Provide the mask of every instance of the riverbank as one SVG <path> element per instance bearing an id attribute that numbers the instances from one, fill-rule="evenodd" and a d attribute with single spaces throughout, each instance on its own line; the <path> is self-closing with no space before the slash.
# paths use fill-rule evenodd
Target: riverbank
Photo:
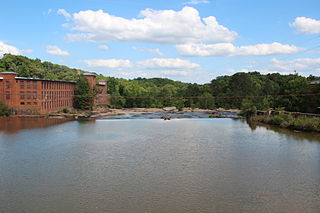
<path id="1" fill-rule="evenodd" d="M 192 112 L 204 112 L 210 114 L 216 114 L 217 112 L 232 113 L 238 114 L 241 111 L 234 109 L 226 110 L 221 108 L 213 110 L 212 109 L 184 108 L 180 111 L 176 110 L 168 110 L 165 108 L 132 108 L 114 109 L 106 108 L 102 107 L 100 108 L 96 108 L 90 111 L 82 111 L 72 110 L 66 113 L 61 111 L 57 112 L 50 113 L 45 115 L 12 115 L 9 117 L 30 118 L 60 118 L 65 119 L 63 118 L 84 119 L 95 119 L 108 116 L 113 116 L 126 114 L 139 113 L 173 113 L 180 114 Z"/>
<path id="2" fill-rule="evenodd" d="M 284 128 L 301 131 L 305 131 L 320 132 L 320 118 L 318 117 L 313 117 L 301 116 L 295 117 L 289 114 L 279 113 L 281 114 L 275 115 L 271 115 L 267 116 L 265 115 L 259 115 L 253 116 L 249 118 L 250 122 L 256 122 L 268 124 Z"/>

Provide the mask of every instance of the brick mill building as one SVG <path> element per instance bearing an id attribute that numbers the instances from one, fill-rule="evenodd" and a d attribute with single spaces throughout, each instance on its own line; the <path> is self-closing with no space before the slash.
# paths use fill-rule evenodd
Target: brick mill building
<path id="1" fill-rule="evenodd" d="M 6 105 L 11 106 L 15 114 L 45 114 L 51 112 L 73 107 L 73 99 L 75 87 L 75 82 L 58 80 L 51 80 L 31 78 L 21 77 L 17 77 L 17 74 L 13 72 L 0 72 L 0 100 Z M 108 99 L 106 83 L 105 81 L 101 81 L 96 85 L 96 76 L 92 74 L 83 74 L 86 79 L 87 77 L 91 90 L 96 86 L 99 90 L 99 91 L 93 104 L 109 104 L 109 99 Z"/>

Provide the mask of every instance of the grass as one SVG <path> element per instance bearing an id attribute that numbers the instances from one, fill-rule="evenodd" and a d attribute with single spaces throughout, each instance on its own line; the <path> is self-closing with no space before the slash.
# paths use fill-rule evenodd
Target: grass
<path id="1" fill-rule="evenodd" d="M 279 126 L 283 128 L 287 128 L 296 130 L 320 132 L 320 118 L 316 117 L 309 117 L 305 116 L 293 117 L 292 115 L 288 114 L 280 113 L 282 114 L 271 116 L 255 116 L 251 117 L 252 121 L 260 122 L 269 124 Z"/>

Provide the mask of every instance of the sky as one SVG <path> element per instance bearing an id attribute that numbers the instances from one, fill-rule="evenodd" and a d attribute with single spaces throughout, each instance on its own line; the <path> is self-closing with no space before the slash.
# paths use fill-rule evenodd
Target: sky
<path id="1" fill-rule="evenodd" d="M 237 72 L 257 71 L 263 74 L 272 73 L 290 74 L 295 73 L 305 76 L 313 75 L 320 76 L 320 0 L 241 0 L 107 0 L 58 0 L 52 1 L 26 0 L 11 0 L 0 3 L 0 57 L 6 53 L 25 56 L 68 66 L 109 76 L 130 79 L 140 77 L 150 78 L 155 77 L 164 77 L 185 82 L 207 83 L 218 76 L 225 75 L 231 75 Z"/>

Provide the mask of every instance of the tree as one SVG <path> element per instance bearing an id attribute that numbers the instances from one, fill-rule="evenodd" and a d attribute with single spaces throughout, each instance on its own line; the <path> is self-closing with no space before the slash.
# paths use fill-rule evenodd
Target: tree
<path id="1" fill-rule="evenodd" d="M 74 96 L 74 108 L 83 110 L 87 110 L 92 109 L 94 98 L 94 96 L 93 91 L 91 91 L 88 80 L 86 78 L 80 77 L 76 83 L 76 86 Z"/>
<path id="2" fill-rule="evenodd" d="M 0 116 L 9 116 L 11 113 L 11 111 L 9 107 L 5 105 L 1 100 L 0 102 Z"/>

